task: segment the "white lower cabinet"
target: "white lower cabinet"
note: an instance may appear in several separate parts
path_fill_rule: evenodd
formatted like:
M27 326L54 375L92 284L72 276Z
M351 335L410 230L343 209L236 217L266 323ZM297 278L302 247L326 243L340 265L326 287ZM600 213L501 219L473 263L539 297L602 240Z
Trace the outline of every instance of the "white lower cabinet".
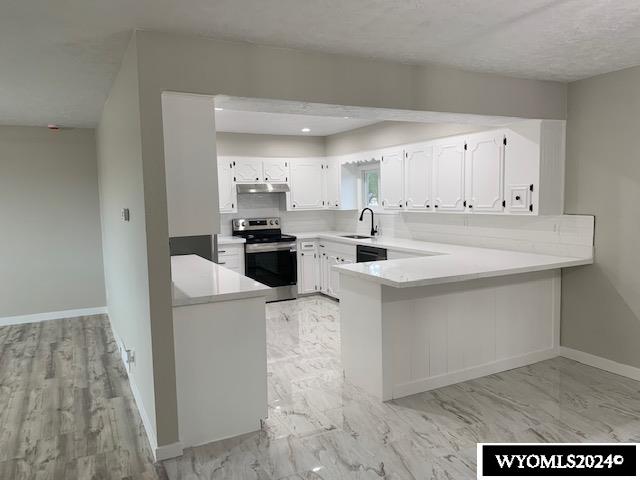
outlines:
M318 256L317 265L319 272L319 286L318 291L335 298L339 298L340 291L339 280L339 273L332 267L356 262L356 247L353 245L348 245L335 242L321 241L318 242Z
M319 268L319 289L322 293L329 294L329 282L330 280L329 275L330 271L329 264L329 258L327 255L327 251L326 247L322 241L318 245L318 261L317 265Z
M304 294L313 293L319 290L320 264L318 257L317 241L302 241L298 241L297 266L298 277L297 284L299 294Z
M219 244L218 249L218 264L236 272L241 275L245 275L244 250L244 244Z

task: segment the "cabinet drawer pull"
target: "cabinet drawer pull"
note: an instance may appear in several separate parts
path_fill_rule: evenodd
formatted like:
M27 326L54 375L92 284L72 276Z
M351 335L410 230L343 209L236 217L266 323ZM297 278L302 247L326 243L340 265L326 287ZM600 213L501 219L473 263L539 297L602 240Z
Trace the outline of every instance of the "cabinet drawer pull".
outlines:
M220 262L217 264L221 265L225 265L227 263L225 262Z
M218 252L219 254L222 253L226 253L226 250L219 250Z

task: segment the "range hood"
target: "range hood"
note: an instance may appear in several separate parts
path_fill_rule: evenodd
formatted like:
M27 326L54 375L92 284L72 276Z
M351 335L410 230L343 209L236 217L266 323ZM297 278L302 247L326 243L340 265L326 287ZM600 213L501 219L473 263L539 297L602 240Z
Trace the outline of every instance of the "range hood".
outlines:
M281 193L290 191L288 184L284 183L255 183L253 184L237 184L237 193L241 194L254 193Z

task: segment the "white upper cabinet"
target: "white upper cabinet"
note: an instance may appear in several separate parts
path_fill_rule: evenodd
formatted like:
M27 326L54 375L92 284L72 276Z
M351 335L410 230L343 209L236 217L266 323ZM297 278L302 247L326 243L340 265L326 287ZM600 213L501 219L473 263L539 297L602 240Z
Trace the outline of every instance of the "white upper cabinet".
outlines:
M327 158L324 162L324 198L326 207L332 209L337 209L341 207L341 201L340 194L341 190L340 186L341 178L341 166L339 158Z
M235 165L235 181L238 183L254 183L263 182L263 159L254 157L234 157Z
M386 149L381 152L380 169L381 195L383 208L389 210L401 210L404 206L403 183L404 178L403 171L403 149L399 146L398 148Z
M323 194L324 187L323 186L324 158L301 158L291 159L290 164L290 191L288 195L288 209L292 210L317 209L321 209L325 207L326 201Z
M223 157L226 164L218 164L220 212L237 212L236 183L288 183L290 191L287 195L287 210L357 209L362 202L362 164L380 163L380 205L384 210L406 211L502 214L555 215L562 214L564 199L565 122L555 120L524 120L499 129L340 156L299 158ZM181 125L177 122L166 136L165 152L168 175L168 194L176 190L181 178L178 174L183 167L180 158L193 150L201 161L209 157L201 154L205 146L191 147L192 143L172 141ZM184 203L177 194L171 194L172 231L189 231L184 227L173 228L181 219L178 206ZM190 147L178 155L179 145Z
M436 211L455 212L461 212L465 210L464 202L465 184L465 139L462 137L452 137L436 144L434 148L434 206Z
M289 159L273 158L263 159L263 181L273 183L287 183L289 175Z
M503 205L504 195L504 168L505 134L502 130L471 135L467 139L466 166L467 189L465 198L468 211L479 212L501 212L505 209Z
M218 177L219 199L219 207L221 213L237 213L237 193L234 178L234 174L233 159L226 157L218 157Z
M433 146L429 144L410 145L405 149L404 170L404 189L405 207L407 210L430 211L433 207L432 188L433 178Z

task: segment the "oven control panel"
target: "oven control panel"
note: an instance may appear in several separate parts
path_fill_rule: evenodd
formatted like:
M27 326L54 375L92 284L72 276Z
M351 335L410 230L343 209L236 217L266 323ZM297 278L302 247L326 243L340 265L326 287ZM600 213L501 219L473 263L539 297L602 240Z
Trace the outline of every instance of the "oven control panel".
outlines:
M274 229L280 229L280 219L277 217L272 217L270 218L256 218L240 219L242 218L232 220L232 228L234 232L239 231L257 230Z

